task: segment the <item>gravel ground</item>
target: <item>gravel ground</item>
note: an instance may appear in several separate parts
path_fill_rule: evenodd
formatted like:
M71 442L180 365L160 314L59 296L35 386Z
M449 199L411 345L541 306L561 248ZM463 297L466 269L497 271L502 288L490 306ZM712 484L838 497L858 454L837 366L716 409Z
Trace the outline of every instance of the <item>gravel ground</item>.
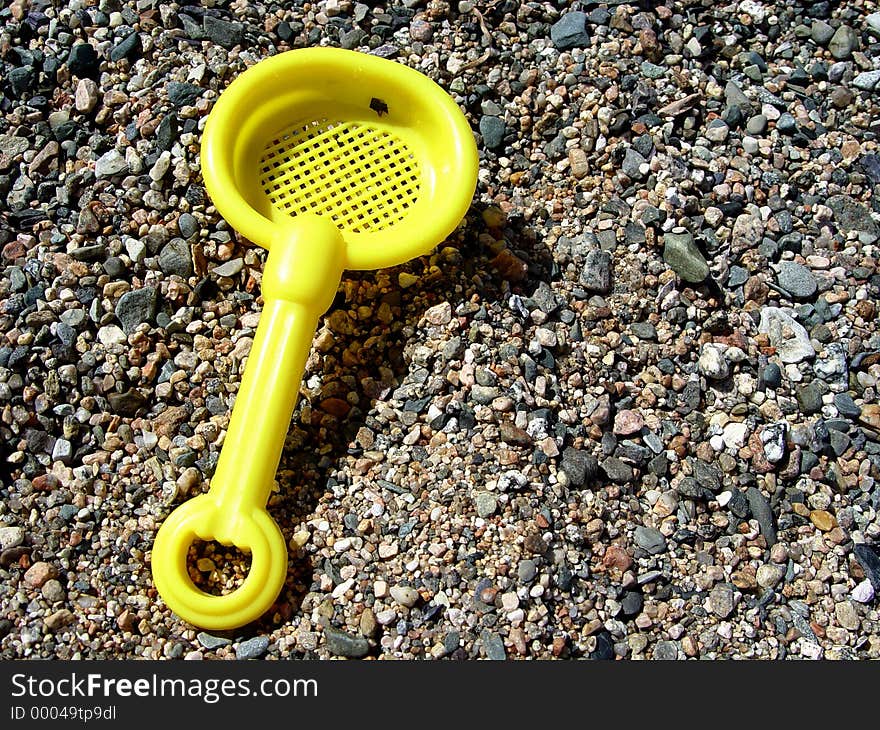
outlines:
M873 2L512 2L248 2L173 3L16 0L0 12L0 256L0 657L245 659L250 658L880 658L880 471L879 190L880 11ZM457 99L478 137L482 169L473 208L459 230L434 253L396 269L347 275L316 337L269 509L290 540L289 580L276 605L260 622L224 635L208 635L178 620L155 594L149 552L158 526L177 504L207 488L261 308L259 281L265 254L237 238L206 199L197 156L205 116L228 81L264 56L306 45L338 45L396 59L429 74ZM209 591L236 584L247 565L219 545L193 546L192 575Z

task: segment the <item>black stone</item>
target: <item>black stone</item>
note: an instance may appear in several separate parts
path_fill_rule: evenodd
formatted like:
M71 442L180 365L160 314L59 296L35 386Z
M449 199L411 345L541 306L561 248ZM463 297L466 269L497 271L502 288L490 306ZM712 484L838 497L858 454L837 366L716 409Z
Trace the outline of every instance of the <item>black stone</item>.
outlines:
M598 474L599 467L597 458L590 453L571 447L564 449L561 468L566 474L572 487L581 488L593 482Z
M244 34L245 26L241 23L225 21L209 15L204 15L203 28L205 33L211 41L227 49L230 49L237 45L241 44L244 38Z
M607 630L603 629L595 635L596 643L595 648L588 657L592 660L613 660L615 656L613 639Z
M588 46L590 39L586 27L587 15L579 10L564 14L551 28L550 33L553 44L559 50L566 50L571 48Z
M602 467L610 481L619 484L625 484L631 482L634 478L635 474L633 469L630 465L618 458L611 456L602 461Z
M737 517L741 519L747 518L750 512L749 503L745 495L738 489L732 490L732 497L728 504L728 509Z
M796 393L796 396L801 412L807 415L815 414L821 410L822 406L822 393L818 385L813 381L799 387Z
M746 496L751 514L758 522L761 534L764 536L768 546L772 547L777 542L777 536L775 518L772 509L768 500L757 487L749 487L746 491Z
M276 25L275 31L281 41L289 42L295 35L292 27L289 22L284 21Z
M24 66L11 69L7 77L11 88L14 94L19 97L33 90L36 83L37 77L35 69L30 66Z
M66 63L71 73L81 78L90 77L97 73L99 64L99 58L96 50L88 43L80 43L71 47Z
M109 393L108 399L111 410L115 413L126 416L134 416L138 410L147 405L147 398L134 388L122 393Z
M165 86L169 101L176 106L180 107L191 104L203 93L203 89L193 84L180 82L170 82Z
M628 591L624 593L620 603L623 616L630 618L638 615L642 610L644 603L642 594L636 591Z
M132 32L111 50L109 56L111 61L117 62L123 59L134 60L142 53L142 46L140 37L137 32Z
M163 151L170 150L177 138L178 128L176 117L171 114L166 114L159 124L156 130L156 145L159 151Z
M854 545L853 553L856 559L863 569L869 581L876 591L880 591L880 555L874 547L864 543Z
M763 370L760 377L766 386L773 389L779 388L782 382L782 371L776 363L769 363Z
M852 397L849 393L837 393L834 397L834 404L840 414L848 418L855 419L861 415L861 409L854 401Z
M506 130L506 126L503 120L496 116L484 116L480 119L479 126L479 130L485 146L490 149L494 149L502 146Z

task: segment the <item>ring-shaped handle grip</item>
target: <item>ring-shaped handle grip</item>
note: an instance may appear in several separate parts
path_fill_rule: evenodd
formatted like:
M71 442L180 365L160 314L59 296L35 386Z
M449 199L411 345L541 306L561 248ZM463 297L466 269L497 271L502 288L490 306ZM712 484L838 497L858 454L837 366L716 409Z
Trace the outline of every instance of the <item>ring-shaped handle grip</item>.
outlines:
M152 563L164 565L164 570L154 572L156 586L168 605L187 622L211 630L220 630L243 625L259 618L275 601L284 585L287 569L287 550L283 535L275 522L265 509L256 508L232 516L222 513L220 505L206 493L179 506L162 525L156 537L152 552ZM215 540L225 545L232 545L251 554L251 565L247 577L238 589L228 594L219 596L206 593L195 586L188 573L187 562L189 547L196 538L207 541Z

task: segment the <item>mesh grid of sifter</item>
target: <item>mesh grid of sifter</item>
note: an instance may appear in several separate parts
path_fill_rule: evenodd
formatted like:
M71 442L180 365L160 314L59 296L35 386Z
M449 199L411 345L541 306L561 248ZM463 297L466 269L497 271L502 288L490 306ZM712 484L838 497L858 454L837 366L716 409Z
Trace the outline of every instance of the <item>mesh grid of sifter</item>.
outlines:
M376 232L402 220L418 198L420 185L419 161L400 138L385 130L365 123L320 119L291 125L272 138L265 148L260 163L260 185L275 209L293 216L309 212L330 217L339 228L350 233Z

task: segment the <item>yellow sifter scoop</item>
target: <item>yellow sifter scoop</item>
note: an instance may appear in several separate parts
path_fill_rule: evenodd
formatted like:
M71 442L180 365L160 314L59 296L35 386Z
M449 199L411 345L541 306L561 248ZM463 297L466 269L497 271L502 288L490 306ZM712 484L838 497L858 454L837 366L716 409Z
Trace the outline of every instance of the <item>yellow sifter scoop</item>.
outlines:
M395 62L341 49L316 48L289 51L259 62L236 79L220 97L206 122L202 146L202 167L207 191L221 214L245 238L269 250L262 280L264 306L209 491L177 507L160 528L151 553L154 581L166 604L186 621L207 629L232 629L260 617L278 597L288 571L285 539L266 508L318 320L334 299L343 270L392 267L429 251L453 231L468 209L476 184L478 157L470 126L453 100L426 76ZM251 555L251 568L241 587L218 597L201 591L192 583L187 570L187 551L196 538L235 546Z

